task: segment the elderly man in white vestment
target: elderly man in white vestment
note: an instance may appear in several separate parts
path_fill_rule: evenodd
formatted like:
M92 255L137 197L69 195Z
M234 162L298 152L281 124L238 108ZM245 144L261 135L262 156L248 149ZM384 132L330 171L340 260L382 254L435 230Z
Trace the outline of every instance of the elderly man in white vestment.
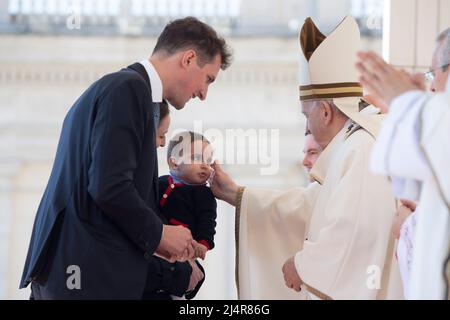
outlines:
M450 191L449 167L450 159L450 82L448 78L450 71L450 27L439 35L433 57L431 70L428 74L433 78L431 89L439 94L434 95L423 91L423 85L417 82L418 78L394 69L374 53L359 53L361 61L356 65L361 73L361 82L375 95L382 99L389 108L389 114L383 126L372 157L372 167L375 172L391 176L395 193L400 197L419 201L415 214L416 221L411 249L407 254L411 260L410 273L405 296L410 299L449 299Z
M300 32L302 78L300 84L300 99L303 112L307 119L307 127L324 149L310 172L315 182L304 188L282 191L240 187L217 165L212 189L216 196L236 206L237 256L237 280L240 299L371 299L402 298L402 287L394 255L394 238L390 231L396 210L396 201L386 178L372 174L369 169L368 161L381 118L373 108L367 108L360 112L359 105L363 91L357 80L357 73L354 66L360 45L359 30L354 18L347 16L328 37L323 35L308 17Z

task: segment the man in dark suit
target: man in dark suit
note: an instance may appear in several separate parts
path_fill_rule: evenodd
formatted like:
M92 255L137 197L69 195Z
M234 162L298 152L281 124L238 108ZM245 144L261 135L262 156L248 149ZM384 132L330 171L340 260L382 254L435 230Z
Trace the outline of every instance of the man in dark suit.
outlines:
M165 99L177 109L181 109L189 99L197 97L202 100L206 98L208 86L214 81L220 69L226 69L230 62L230 55L224 40L210 27L194 18L189 17L171 22L163 31L150 58L104 77L94 83L82 94L69 111L64 121L52 172L37 212L20 288L32 284L32 297L36 299L126 299L157 298L161 296L179 295L197 290L203 275L195 263L186 262L193 254L191 233L185 227L164 225L158 213L158 173L155 140L155 125L159 113L158 103Z

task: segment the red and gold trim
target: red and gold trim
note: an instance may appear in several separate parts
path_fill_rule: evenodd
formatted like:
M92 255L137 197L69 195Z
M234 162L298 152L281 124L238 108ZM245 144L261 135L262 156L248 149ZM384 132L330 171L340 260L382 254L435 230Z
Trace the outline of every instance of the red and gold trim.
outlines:
M184 184L180 183L175 183L174 184L173 179L170 175L168 178L168 186L164 193L163 194L160 200L160 206L164 206L170 194L175 187L181 186Z
M363 89L361 85L357 82L345 82L343 83L315 84L312 85L302 86L299 87L300 101L322 99L338 98L349 97L363 97Z
M239 240L240 220L241 206L243 195L245 190L245 186L239 186L236 200L235 221L235 248L236 246L235 255L235 279L237 290L238 295L238 299L240 298L239 281Z
M303 284L306 289L309 293L313 294L317 297L322 300L333 300L331 297L325 294L319 290L305 283Z

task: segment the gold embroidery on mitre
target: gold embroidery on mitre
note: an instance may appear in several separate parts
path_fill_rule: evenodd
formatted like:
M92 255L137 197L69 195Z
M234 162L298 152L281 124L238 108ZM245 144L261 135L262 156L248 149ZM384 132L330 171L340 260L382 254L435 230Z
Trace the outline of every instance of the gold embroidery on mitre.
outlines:
M336 98L345 97L363 97L363 88L359 83L355 82L347 82L345 83L332 83L328 84L308 85L299 87L300 93L300 100L302 101L316 99Z

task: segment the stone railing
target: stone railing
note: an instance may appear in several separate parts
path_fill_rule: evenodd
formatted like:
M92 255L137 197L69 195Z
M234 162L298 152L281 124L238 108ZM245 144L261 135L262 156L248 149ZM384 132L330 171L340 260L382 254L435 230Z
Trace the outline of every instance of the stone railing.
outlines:
M116 65L106 64L102 65L78 64L22 64L0 63L0 86L6 85L86 85L93 82L102 76L120 69L126 65ZM217 83L224 85L285 86L293 86L297 85L298 74L297 65L294 63L266 64L262 63L256 64L234 64L230 70L222 72L218 78Z
M241 0L94 0L9 0L7 7L10 25L15 26L21 30L25 27L32 31L66 31L65 24L69 30L77 29L88 32L87 28L83 29L83 26L88 27L94 26L99 27L106 26L110 27L104 32L113 32L126 33L137 28L137 33L144 33L147 27L155 27L163 25L172 19L187 16L195 16L208 22L213 22L219 26L234 27L239 16ZM55 25L61 28L55 30ZM118 27L111 29L111 25ZM100 32L96 28L92 31Z

